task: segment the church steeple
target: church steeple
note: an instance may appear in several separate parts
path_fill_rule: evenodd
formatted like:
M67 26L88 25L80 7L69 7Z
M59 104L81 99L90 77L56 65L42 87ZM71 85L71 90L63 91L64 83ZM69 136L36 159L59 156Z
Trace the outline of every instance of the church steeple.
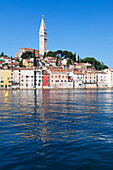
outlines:
M39 50L41 55L44 55L44 53L47 53L47 32L44 19L44 15L42 15L42 19L39 33Z

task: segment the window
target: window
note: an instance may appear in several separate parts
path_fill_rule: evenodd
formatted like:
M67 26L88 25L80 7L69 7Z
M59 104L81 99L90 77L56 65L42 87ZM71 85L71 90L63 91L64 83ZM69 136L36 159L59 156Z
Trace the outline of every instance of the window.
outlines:
M64 78L64 76L61 77Z
M38 83L38 86L40 86L40 83Z
M4 81L1 81L1 83L4 83Z
M26 78L29 78L29 76L26 76Z
M41 75L41 73L38 74Z
M33 76L30 77L33 78Z
M26 83L26 87L28 87L28 83Z
M63 80L60 81L63 82Z
M4 87L2 84L1 87Z
M41 80L38 81L41 82Z
M8 87L11 87L11 85L8 85Z
M53 82L53 80L50 81Z
M8 82L11 83L11 81Z

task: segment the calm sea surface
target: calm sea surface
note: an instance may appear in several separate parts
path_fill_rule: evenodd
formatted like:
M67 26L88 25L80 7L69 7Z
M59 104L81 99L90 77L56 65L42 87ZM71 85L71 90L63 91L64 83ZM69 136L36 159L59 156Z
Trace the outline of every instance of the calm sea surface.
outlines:
M113 90L110 89L106 90L85 90L26 90L24 91L22 90L14 92L9 90L8 93L8 97L5 97L5 91L0 91L0 170L29 170L41 169L56 170L62 169L66 170L73 169L73 170L80 169L113 169Z

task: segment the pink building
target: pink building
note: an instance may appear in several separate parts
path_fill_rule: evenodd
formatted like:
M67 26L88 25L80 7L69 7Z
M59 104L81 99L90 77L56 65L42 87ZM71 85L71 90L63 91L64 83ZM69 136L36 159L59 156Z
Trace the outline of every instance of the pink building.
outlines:
M68 78L67 71L62 69L54 68L50 68L51 76L50 80L51 82L51 88L67 88Z

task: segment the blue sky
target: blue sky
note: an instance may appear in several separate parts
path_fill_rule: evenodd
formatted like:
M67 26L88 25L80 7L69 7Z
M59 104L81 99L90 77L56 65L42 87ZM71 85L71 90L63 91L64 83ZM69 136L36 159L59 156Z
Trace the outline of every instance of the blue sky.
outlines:
M42 14L44 14L48 35L48 50L54 51L58 49L67 50L74 52L80 55L81 58L88 57L86 56L94 57L100 61L102 61L107 65L113 69L113 59L112 61L113 55L113 0L0 0L0 54L2 51L6 54L14 57L19 48L24 47L33 48L38 49L39 44L38 40L39 36L38 34L41 20Z

